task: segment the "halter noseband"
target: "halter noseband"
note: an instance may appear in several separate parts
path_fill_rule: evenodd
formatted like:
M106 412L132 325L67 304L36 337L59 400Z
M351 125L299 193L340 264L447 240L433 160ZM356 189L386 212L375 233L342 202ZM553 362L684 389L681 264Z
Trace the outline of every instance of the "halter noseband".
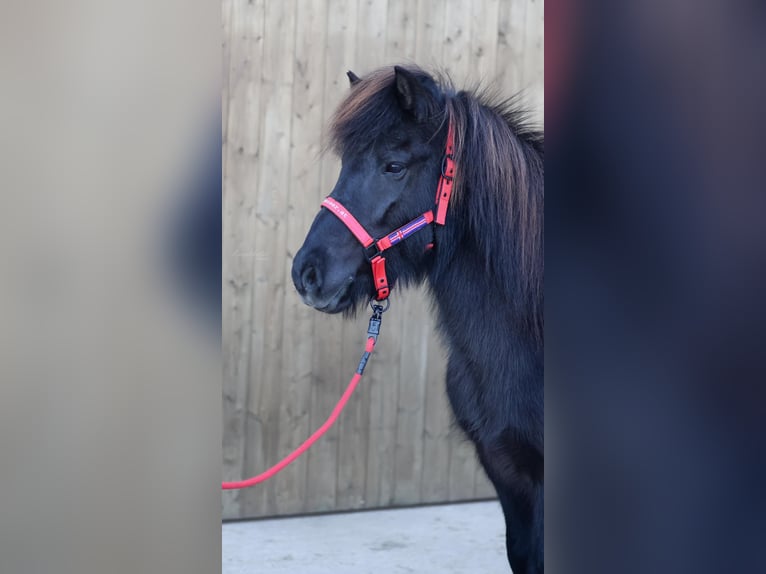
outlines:
M391 294L386 273L384 252L401 241L434 222L439 225L445 225L447 207L452 191L455 171L454 154L454 131L452 122L450 121L442 167L436 194L434 207L397 229L377 240L372 237L356 219L342 204L332 197L325 198L321 206L326 208L338 218L351 232L364 248L367 259L371 264L376 293L376 299L380 301L384 300Z

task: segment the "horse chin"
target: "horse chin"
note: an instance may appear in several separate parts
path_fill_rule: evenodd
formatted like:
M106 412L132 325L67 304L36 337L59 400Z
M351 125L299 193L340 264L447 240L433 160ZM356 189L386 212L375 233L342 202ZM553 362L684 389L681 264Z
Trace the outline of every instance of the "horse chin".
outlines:
M336 314L345 311L355 303L352 296L353 290L353 279L349 279L348 281L344 282L330 298L320 301L311 300L304 297L304 303L323 313L332 314Z
M336 303L332 303L322 307L315 307L315 309L321 312L328 314L337 314L346 311L350 309L353 303L350 298L344 298Z

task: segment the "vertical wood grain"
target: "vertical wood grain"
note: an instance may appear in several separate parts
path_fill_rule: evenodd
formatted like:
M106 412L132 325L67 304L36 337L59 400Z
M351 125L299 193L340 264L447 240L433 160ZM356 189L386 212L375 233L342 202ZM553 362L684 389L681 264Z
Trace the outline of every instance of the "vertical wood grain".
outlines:
M442 71L447 67L443 56L444 34L445 0L417 0L417 22L416 53L417 63L422 67L436 71Z
M280 404L278 435L279 457L284 456L305 440L313 431L310 426L310 408L313 359L313 332L316 313L302 302L292 285L291 268L294 255L302 245L305 234L313 218L313 213L305 207L319 194L320 180L320 167L318 159L322 121L322 113L324 54L314 47L325 43L327 9L325 0L315 0L302 4L297 12L294 59L290 145L290 179L285 223L287 230L284 276L285 298L282 355L282 398ZM293 514L304 511L307 485L307 458L301 457L279 474L277 497L277 514Z
M396 504L412 504L421 501L421 487L423 472L423 445L424 407L427 380L428 339L433 333L430 317L431 313L423 290L408 293L400 305L403 318L399 340L401 351L399 370L400 375L396 422L396 441L394 489Z
M256 474L280 459L278 430L280 405L282 398L282 333L286 239L285 215L290 168L290 132L296 9L294 0L285 0L280 2L267 2L264 19L265 38L260 87L263 95L261 140L262 160L255 213L255 248L259 255L255 258L254 281L253 321L256 326L252 339L250 371L251 375L250 412L254 413L247 426L248 453L252 455L247 461L246 472ZM277 514L276 494L281 481L275 479L244 492L244 510L248 515Z
M471 3L467 3L461 0L444 0L445 6L445 14L442 53L442 60L457 87L462 87L477 79L472 67L473 61L470 50L471 42ZM483 4L483 0L478 1Z
M470 3L471 9L470 19L471 23L470 60L472 68L478 82L489 84L495 79L499 9L500 0L483 0Z
M450 453L455 437L451 431L453 418L450 406L447 399L445 387L446 366L447 356L439 338L433 331L427 342L427 355L426 394L424 399L423 454L423 474L421 484L422 502L438 502L449 500L450 466Z
M523 69L522 76L525 87L528 91L527 101L534 112L532 116L541 121L544 115L544 2L540 0L529 0L525 21L526 39L523 51Z
M389 0L386 29L385 64L391 64L396 62L409 63L415 63L417 36L418 13L416 2L405 2Z
M524 1L502 1L499 7L496 65L496 80L503 94L512 95L524 89L524 53L526 42L526 14L530 0Z
M223 476L230 481L246 475L246 452L251 446L246 437L247 420L249 416L250 368L251 339L254 326L252 320L253 289L252 284L255 255L255 231L253 220L260 166L260 150L261 96L259 71L262 61L264 38L263 22L264 2L259 0L251 4L232 1L228 22L229 69L222 99L227 101L226 136L223 140L223 161L225 176L223 184L222 292L223 410ZM242 492L232 491L223 494L223 511L225 518L243 515Z

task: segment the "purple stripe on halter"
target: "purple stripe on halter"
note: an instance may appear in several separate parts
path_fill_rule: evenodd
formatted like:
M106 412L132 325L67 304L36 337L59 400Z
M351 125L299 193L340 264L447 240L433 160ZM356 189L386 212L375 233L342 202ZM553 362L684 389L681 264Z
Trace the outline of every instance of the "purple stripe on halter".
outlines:
M402 231L403 237L406 237L412 234L428 224L424 216L421 216L412 222L406 227Z
M428 224L424 216L421 216L399 229L388 235L388 238L391 244L394 245Z

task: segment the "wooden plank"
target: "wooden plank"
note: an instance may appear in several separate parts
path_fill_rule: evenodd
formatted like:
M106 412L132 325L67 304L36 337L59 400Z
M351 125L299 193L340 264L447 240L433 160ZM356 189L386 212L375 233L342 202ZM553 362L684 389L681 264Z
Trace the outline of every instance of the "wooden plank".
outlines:
M231 70L227 73L228 81L224 86L224 98L227 102L226 137L223 142L225 173L223 200L222 290L223 410L223 475L228 481L244 477L247 441L246 430L249 387L251 336L253 330L252 317L252 280L255 257L255 230L252 217L256 199L252 182L257 180L260 168L259 154L260 96L258 71L262 63L264 0L258 0L252 4L231 2L229 56ZM241 491L230 491L223 494L223 518L235 518L243 515Z
M524 54L526 38L526 14L529 0L504 0L499 7L497 56L496 54L496 76L498 84L503 94L510 95L517 93L524 87Z
M314 330L314 351L312 375L310 417L312 429L318 428L329 415L342 392L342 388L348 369L343 369L339 359L341 346L342 316L322 316L315 317ZM305 512L320 512L336 510L337 472L338 449L340 426L337 422L312 448L306 455L309 479L306 490Z
M349 401L339 422L339 437L336 504L336 509L342 510L363 508L365 504L364 493L368 438L368 422L370 406L368 381L365 376L365 382L360 384L357 390ZM367 323L366 310L357 317L343 322L342 333L342 361L344 382L348 381L358 361L365 344ZM368 369L375 369L379 358L375 355L368 364Z
M432 335L427 342L427 372L426 391L424 400L423 455L423 471L421 481L421 502L441 502L449 499L449 464L451 447L450 438L450 431L453 418L451 409L447 399L445 386L446 366L446 354L438 336ZM428 325L429 331L435 334L435 325L429 320Z
M445 67L443 56L445 5L444 0L418 0L417 7L416 58L418 65L433 71L442 71Z
M398 366L399 362L400 346L399 335L402 311L398 294L392 294L392 309L386 313L375 353L367 368L363 384L367 387L369 401L367 458L366 462L364 500L367 507L389 506L394 502L396 425L399 373Z
M429 323L429 306L423 289L408 294L402 305L402 314L405 318L401 325L400 342L401 354L399 387L396 424L395 481L395 496L394 500L396 504L413 504L421 501L421 485L423 473L423 451L424 403L426 391L428 351L428 338L436 335Z
M318 160L322 120L324 54L315 47L325 43L327 9L325 0L318 0L302 4L298 11L296 23L290 154L290 179L285 223L287 227L287 246L284 274L285 300L282 348L282 398L279 418L278 439L279 452L286 454L298 446L311 434L309 409L311 404L314 320L317 312L302 302L292 284L291 271L293 257L300 247L317 210L315 201L320 187L320 166ZM281 481L277 496L277 514L292 514L304 511L307 485L307 457L300 457L280 474Z
M358 66L366 72L387 64L385 53L386 44L388 0L359 0L356 45Z
M445 0L445 15L444 42L442 56L444 63L456 85L460 87L466 86L474 76L472 76L472 60L470 51L471 33L471 10L470 3L466 3L461 0Z
M396 63L415 63L417 39L417 5L412 2L397 0L390 0L388 6L386 33L385 64L388 65Z
M525 44L523 54L523 68L522 75L524 84L528 92L527 100L533 111L533 117L537 118L542 122L544 114L544 0L529 0L526 16L525 26L526 32Z
M251 356L251 376L250 411L255 414L248 425L248 445L253 444L246 469L254 475L277 462L285 453L279 452L278 431L281 391L280 376L282 368L282 327L286 241L286 189L289 185L290 135L295 19L295 0L281 2L266 2L264 27L266 31L279 30L278 34L266 34L261 70L262 112L261 148L263 161L258 182L258 195L255 213L256 249L265 256L255 258L254 279L253 322L256 330L253 334ZM276 492L282 487L281 476L245 492L244 505L248 516L261 516L277 514Z
M343 317L319 315L315 317L314 338L314 355L312 373L312 397L310 410L311 428L316 428L322 424L332 410L350 377L355 364L347 366L341 353ZM344 72L355 66L355 47L357 12L357 3L340 0L328 0L326 42L324 52L324 83L322 105L322 125L326 127L337 105L347 92L349 83ZM308 473L311 478L307 484L305 508L306 512L336 510L338 454L341 423L337 423L308 453ZM339 164L338 159L327 153L320 160L321 188L315 196L312 210L315 215L322 198L330 193L338 176Z
M477 1L471 3L471 34L470 51L471 65L477 80L483 84L491 84L495 77L498 30L499 0L482 0L481 2Z

